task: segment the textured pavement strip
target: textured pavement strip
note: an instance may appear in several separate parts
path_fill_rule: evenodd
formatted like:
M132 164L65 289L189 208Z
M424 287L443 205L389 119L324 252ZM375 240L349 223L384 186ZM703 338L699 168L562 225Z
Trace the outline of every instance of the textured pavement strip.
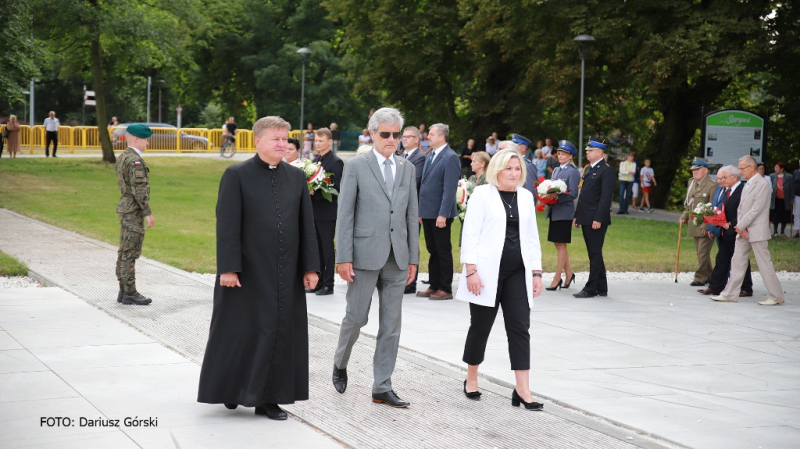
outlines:
M665 447L669 444L546 401L546 412L529 412L509 406L510 389L482 381L483 398L479 403L468 400L461 393L463 372L430 359L401 350L393 380L399 394L413 404L407 411L371 403L370 396L374 340L363 335L352 355L348 392L340 396L330 385L331 362L336 343L336 326L312 316L310 322L311 400L286 407L296 417L352 447L572 447L577 448L616 447ZM0 210L0 222L5 232L0 233L0 249L24 261L45 283L60 286L198 363L202 360L210 320L213 288L208 280L143 257L136 265L142 293L157 298L150 307L126 307L115 302L117 290L113 271L116 255L115 247L31 219L6 210Z

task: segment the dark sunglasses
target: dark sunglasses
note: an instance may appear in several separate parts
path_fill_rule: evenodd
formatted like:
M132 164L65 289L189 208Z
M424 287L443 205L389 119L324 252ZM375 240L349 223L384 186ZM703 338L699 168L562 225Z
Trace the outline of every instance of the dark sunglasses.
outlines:
M402 133L400 132L382 132L378 133L380 137L384 139L388 139L391 135L395 140L399 140L401 137Z

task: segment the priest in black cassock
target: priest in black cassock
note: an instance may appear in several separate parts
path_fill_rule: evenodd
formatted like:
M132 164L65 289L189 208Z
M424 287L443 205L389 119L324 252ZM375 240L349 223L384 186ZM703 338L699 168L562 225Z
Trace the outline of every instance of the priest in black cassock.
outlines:
M217 277L209 337L200 377L198 402L221 404L232 410L238 406L255 407L256 414L283 421L288 416L277 404L289 404L309 398L309 366L307 312L304 289L313 287L318 283L319 258L311 203L304 172L282 161L290 127L281 117L263 117L252 126L257 155L252 159L229 167L221 178L217 206Z

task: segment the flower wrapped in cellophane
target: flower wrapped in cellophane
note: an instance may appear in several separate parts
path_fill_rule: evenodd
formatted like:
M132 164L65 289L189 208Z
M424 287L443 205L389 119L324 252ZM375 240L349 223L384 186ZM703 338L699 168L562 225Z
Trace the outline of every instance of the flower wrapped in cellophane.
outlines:
M300 169L305 173L309 190L312 195L318 192L328 201L332 201L334 195L338 195L339 192L334 188L331 179L332 173L325 172L320 163L315 163L303 158L298 158L289 164Z

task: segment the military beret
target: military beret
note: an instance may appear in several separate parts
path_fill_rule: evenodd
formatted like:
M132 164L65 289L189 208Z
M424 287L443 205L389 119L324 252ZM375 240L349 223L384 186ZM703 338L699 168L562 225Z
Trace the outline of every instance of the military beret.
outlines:
M511 135L512 139L511 138L512 142L523 145L528 146L530 146L531 140L519 134L512 133Z
M568 152L573 155L577 152L576 148L570 141L566 140L561 140L558 142L558 146L556 151L559 151Z
M152 130L147 126L143 124L133 124L127 127L126 132L136 137L144 139L149 138L152 134Z

